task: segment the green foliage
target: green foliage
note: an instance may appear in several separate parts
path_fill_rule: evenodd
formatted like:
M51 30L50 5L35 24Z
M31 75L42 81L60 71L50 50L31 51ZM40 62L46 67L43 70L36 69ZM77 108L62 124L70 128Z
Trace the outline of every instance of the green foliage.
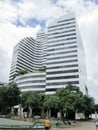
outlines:
M57 90L56 93L56 95L58 95L60 99L61 103L60 101L60 108L63 114L69 112L70 111L74 111L75 113L76 109L80 109L78 107L78 105L80 105L83 98L83 94L81 93L79 93L79 88L75 86L66 86L66 88L62 88Z
M87 119L88 117L89 119L89 115L92 113L94 113L95 109L95 105L94 98L86 96L87 95L84 95L85 103L84 109L84 113Z
M93 110L94 112L94 99L91 97L86 96L80 91L79 87L68 84L65 88L61 88L57 89L56 93L51 95L40 94L40 93L30 91L28 92L24 92L22 95L22 106L25 107L31 107L32 109L43 108L48 109L55 110L55 112L56 112L60 111L62 115L63 120L64 118L64 114L69 115L74 113L74 115L76 111L79 112L81 112L85 114L87 118L92 112Z
M49 100L51 95L45 95L44 102L43 104L45 108L49 109L50 108L49 105Z
M98 104L95 104L94 107L96 112L98 113Z
M10 112L11 110L11 108L16 105L20 103L20 92L19 88L18 88L16 83L15 82L11 82L10 84L9 82L9 85L7 89L8 99L7 98L9 109L10 107Z
M54 95L45 95L44 107L48 109L58 109L60 100L58 96Z
M17 76L27 74L28 72L28 70L26 69L22 69L20 70L15 74L13 76L13 81Z
M18 75L23 75L29 72L28 71L27 69L22 69L18 71L17 74Z
M39 93L30 91L29 91L22 93L22 106L24 107L28 106L26 107L31 107L33 109L34 108L35 109L39 107L40 106L40 102L41 98Z
M40 106L43 106L44 105L45 95L46 94L40 94Z
M0 110L1 114L7 114L11 112L11 108L15 105L19 104L20 102L20 91L16 84L13 82L11 82L8 86L4 87L0 87Z
M54 95L53 94L50 98L49 103L50 108L54 108L55 105L55 109L58 109L59 108L60 100L58 96Z
M6 114L7 112L8 105L7 98L8 98L7 89L6 87L0 87L0 114Z
M83 95L84 94L80 91L79 87L75 86L69 84L69 86L68 84L65 88L61 88L57 89L56 94L50 95L45 95L44 103L44 107L48 109L53 109L51 110L55 109L61 112L62 114L62 118L64 118L64 114L65 112L67 116L68 115L71 113L80 112L84 113L87 117L94 111L94 99L90 97Z
M80 92L79 87L78 87L74 85L68 84L66 87L66 91L67 89L70 90L72 92Z
M46 66L43 66L39 68L38 71L44 72L45 70L46 72Z

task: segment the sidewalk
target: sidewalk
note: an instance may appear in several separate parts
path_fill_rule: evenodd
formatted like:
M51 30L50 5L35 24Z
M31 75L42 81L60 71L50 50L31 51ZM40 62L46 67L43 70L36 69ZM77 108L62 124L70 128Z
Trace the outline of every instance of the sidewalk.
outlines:
M69 126L71 127L65 128L52 128L52 130L96 130L96 126L95 126L94 122L83 122L73 125Z

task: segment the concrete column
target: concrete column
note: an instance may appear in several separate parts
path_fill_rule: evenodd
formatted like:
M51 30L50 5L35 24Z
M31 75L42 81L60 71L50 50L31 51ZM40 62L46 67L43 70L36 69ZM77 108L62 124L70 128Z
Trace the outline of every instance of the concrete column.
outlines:
M97 111L95 111L95 120L97 120Z
M47 119L49 116L49 112L47 108Z
M44 118L45 117L44 108L45 107L41 107L41 118Z
M57 118L61 118L61 112L58 112L57 114Z
M51 118L51 110L49 108L49 118Z
M23 109L20 103L18 110L18 117L19 115L21 120L23 113Z
M29 118L31 118L32 114L32 109L33 108L29 107L30 112L29 113Z

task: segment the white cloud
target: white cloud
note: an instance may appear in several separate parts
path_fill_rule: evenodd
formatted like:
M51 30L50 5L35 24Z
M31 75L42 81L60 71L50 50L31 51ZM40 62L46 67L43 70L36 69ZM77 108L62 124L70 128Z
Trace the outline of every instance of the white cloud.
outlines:
M97 49L98 47L98 35L97 37L98 31L98 21L97 17L98 11L98 5L90 4L88 8L85 9L85 13L81 14L81 15L78 20L79 25L81 33L82 38L84 45L86 57L87 68L88 82L88 86L90 95L91 95L96 98L96 102L98 103L97 92L98 92L97 87L98 83L97 85L95 81L97 80L98 73L97 75L98 69L98 57L97 59L98 55Z
M35 37L37 32L41 29L40 25L38 25L32 28L30 25L25 25L28 20L28 19L35 18L38 20L45 20L47 25L51 20L57 19L56 18L58 17L68 13L69 12L75 12L77 19L84 46L85 50L87 67L88 81L88 86L90 95L95 97L98 102L97 95L97 86L98 84L97 79L98 73L97 75L98 69L98 58L97 60L98 55L97 51L98 45L98 37L97 39L98 31L98 21L97 17L98 13L98 5L96 5L93 1L89 0L58 0L56 4L52 4L51 0L40 0L42 1L36 0L24 0L17 2L16 2L12 0L6 0L4 1L0 1L0 62L2 62L0 65L0 71L2 76L0 76L0 81L6 81L8 80L8 76L10 65L12 53L12 50L15 44L17 44L20 40L26 36L30 36ZM17 26L15 24L16 20L19 20L24 26L25 27Z
M28 26L26 27L17 27L14 25L10 23L5 23L7 24L1 24L0 27L0 51L1 49L0 53L1 51L0 55L0 60L2 66L0 66L0 74L1 72L0 81L4 82L7 81L8 81L9 73L10 69L11 61L12 56L13 48L21 39L28 36L29 37L34 37L34 38L36 37L36 33L41 29L40 25L37 25L37 26L33 28ZM5 59L3 60L1 60L1 59Z
M5 23L15 21L17 17L17 8L16 8L9 2L5 2L5 3L1 1L0 2L0 23Z
M28 36L29 38L31 36L35 38L36 37L36 33L41 29L40 25L37 25L37 26L33 28L28 26L26 27L17 27L11 23L6 23L8 24L2 24L0 27L0 29L3 31L0 31L0 38L1 36L0 43L0 48L2 48L6 50L7 52L8 50L12 51L12 49L15 45L17 43L23 38Z

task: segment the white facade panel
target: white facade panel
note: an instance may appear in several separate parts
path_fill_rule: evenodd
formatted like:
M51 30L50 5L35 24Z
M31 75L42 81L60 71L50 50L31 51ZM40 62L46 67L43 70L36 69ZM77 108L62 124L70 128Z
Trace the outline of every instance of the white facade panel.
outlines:
M23 75L19 76L15 78L15 81L17 85L20 89L22 92L31 90L32 91L36 91L40 92L45 93L45 87L46 83L45 85L46 77L46 73L44 72L39 72L41 73L37 72L39 73L35 72L37 73L32 72L34 73L30 73Z
M83 43L79 40L77 33L79 33L77 30L77 26L74 14L73 13L59 18L53 22L48 26L48 38L47 47L48 45L47 52L47 59L48 59L46 63L47 68L46 71L46 93L51 93L55 91L56 89L64 86L64 87L69 83L75 84L76 83L80 88L84 93L84 91L85 90L81 89L81 83L80 79L81 77L79 61L80 60L78 51L79 47L78 47L80 42L81 45ZM74 69L70 67L68 67L68 65L77 65L77 67L74 67ZM85 82L82 87L83 88L85 88ZM83 49L80 51L84 51ZM72 71L73 69L73 73ZM67 65L67 68L66 67Z
M15 47L13 53L13 57L11 67L9 81L11 81L15 75L16 75L19 70L24 69L28 70L28 72L32 72L39 69L42 65L43 67L45 62L44 59L45 59L44 56L43 43L39 42L35 40L32 37L28 38L29 37L22 39Z
M47 73L48 72L58 72L58 70L57 68L53 68L55 69L48 69ZM66 70L69 70L69 66L68 68L66 67L64 68L59 68L59 72L60 71L64 72L62 71ZM78 67L71 67L70 70L74 70L79 68ZM46 74L46 76L47 76L47 75Z

